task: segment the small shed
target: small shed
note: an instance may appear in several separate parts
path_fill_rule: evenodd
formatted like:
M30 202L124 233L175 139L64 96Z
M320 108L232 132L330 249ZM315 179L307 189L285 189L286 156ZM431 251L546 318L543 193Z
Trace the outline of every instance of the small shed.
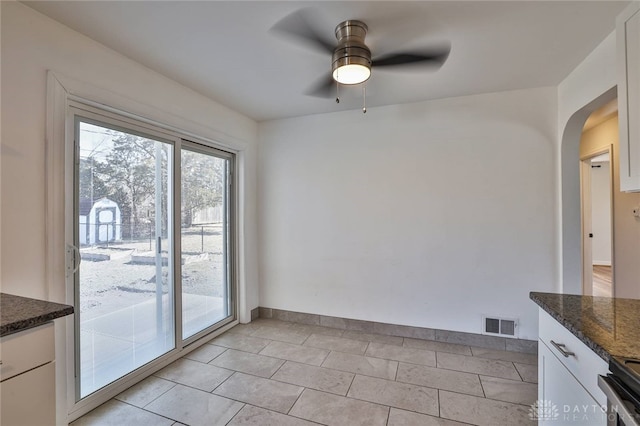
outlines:
M101 244L109 242L118 241L122 240L121 217L121 213L118 204L113 201L106 198L102 198L94 203L87 212L88 206L86 200L80 200L79 223L79 241L81 245L90 245Z

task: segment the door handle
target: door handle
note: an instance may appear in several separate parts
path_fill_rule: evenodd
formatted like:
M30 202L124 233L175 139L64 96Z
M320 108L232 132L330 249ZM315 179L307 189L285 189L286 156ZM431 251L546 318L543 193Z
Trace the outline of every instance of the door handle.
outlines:
M68 255L71 256L71 263L67 260L67 275L69 276L75 274L78 270L80 266L82 260L79 248L72 244L67 244L66 250Z

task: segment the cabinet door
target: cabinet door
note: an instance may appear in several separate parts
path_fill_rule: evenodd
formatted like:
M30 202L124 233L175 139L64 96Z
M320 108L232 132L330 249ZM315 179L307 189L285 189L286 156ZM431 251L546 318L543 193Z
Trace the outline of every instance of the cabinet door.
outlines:
M640 11L638 2L634 2L618 17L616 34L617 42L618 101L619 107L620 187L622 191L640 191Z
M549 349L544 342L540 341L539 348L539 404L546 404L539 420L539 425L589 425L593 426L600 425L606 425L606 413L603 413L602 408L579 382Z
M55 364L51 362L42 366L4 381L0 385L1 402L0 419L1 426L46 426L55 424Z

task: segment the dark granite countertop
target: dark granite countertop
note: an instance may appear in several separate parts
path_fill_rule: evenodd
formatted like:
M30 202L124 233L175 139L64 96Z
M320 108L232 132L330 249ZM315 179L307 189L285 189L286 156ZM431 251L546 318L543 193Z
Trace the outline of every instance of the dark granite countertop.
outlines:
M0 332L1 337L22 331L26 329L38 326L57 318L72 314L75 310L72 306L8 294L0 293L0 315L1 319Z
M530 298L608 363L611 356L617 356L633 358L640 358L640 300L546 293L530 292Z

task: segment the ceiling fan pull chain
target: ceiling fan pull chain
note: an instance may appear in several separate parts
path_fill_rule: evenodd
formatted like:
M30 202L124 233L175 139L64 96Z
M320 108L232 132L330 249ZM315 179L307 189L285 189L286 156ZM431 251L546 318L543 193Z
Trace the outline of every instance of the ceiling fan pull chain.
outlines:
M340 103L339 92L339 87L340 83L336 80L335 82L336 84L336 103Z
M362 112L366 114L367 110L366 105L366 83L364 83L363 86L363 107Z

